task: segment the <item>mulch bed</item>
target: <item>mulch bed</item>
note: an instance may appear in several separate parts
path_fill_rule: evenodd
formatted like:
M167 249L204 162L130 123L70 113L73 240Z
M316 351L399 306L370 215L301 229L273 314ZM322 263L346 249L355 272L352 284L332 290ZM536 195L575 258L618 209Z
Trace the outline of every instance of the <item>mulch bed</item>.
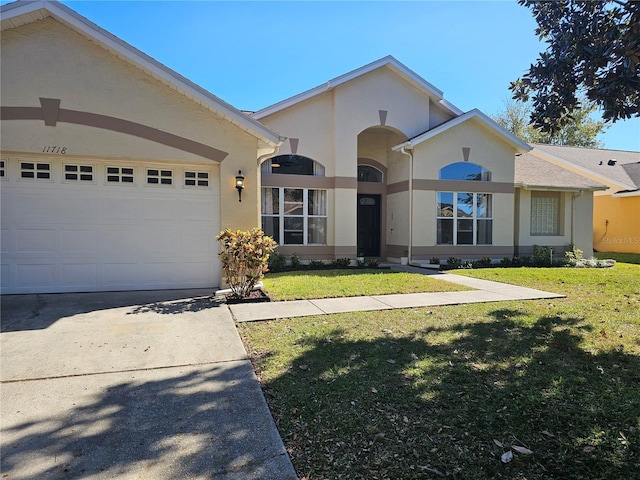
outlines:
M236 297L235 295L230 293L225 296L225 300L227 304L253 303L267 302L271 301L270 297L264 292L259 289L257 290L253 290L248 297L240 298Z

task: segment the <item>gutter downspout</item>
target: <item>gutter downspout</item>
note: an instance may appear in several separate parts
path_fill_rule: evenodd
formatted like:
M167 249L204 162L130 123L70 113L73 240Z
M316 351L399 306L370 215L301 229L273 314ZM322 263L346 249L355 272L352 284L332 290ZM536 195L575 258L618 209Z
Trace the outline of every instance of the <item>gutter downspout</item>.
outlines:
M407 145L402 147L398 150L404 155L409 156L409 208L408 249L407 248L408 256L408 264L411 265L412 261L412 252L413 220L413 153L406 150L413 150L413 145Z
M572 195L571 202L571 244L575 246L574 236L575 234L575 224L574 226L575 218L574 212L575 208L575 200L580 197L584 195L584 190L579 190L579 193Z

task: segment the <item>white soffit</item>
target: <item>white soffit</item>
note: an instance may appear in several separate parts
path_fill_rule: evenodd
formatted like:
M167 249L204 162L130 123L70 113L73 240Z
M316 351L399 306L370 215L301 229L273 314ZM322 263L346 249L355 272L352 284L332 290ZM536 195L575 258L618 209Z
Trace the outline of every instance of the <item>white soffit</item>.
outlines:
M378 60L330 80L323 84L272 105L253 113L252 117L256 119L260 119L280 111L337 87L352 80L382 67L386 67L403 78L415 87L437 100L441 106L456 116L462 114L463 112L443 98L443 92L424 79L401 63L392 56L387 56Z
M489 117L476 108L439 126L421 134L403 143L393 147L394 152L403 148L411 148L450 129L467 121L474 120L478 121L495 134L501 137L508 143L515 148L516 151L522 153L529 152L532 148L531 146L500 126Z
M283 142L284 138L206 90L90 21L73 10L57 1L45 0L18 1L2 6L0 11L2 15L1 26L2 31L50 17L59 21L89 39L96 42L119 57L136 66L187 97L259 139L267 145L276 146Z

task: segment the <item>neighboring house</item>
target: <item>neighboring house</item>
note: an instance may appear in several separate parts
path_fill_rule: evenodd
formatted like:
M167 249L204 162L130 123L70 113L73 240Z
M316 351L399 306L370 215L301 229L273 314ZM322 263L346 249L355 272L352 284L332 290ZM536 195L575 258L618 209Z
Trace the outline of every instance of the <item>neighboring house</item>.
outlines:
M594 192L593 219L593 246L597 251L608 252L625 252L640 253L640 152L532 144L531 154L538 158L606 185L608 190Z
M260 225L278 240L281 253L297 253L303 260L368 257L399 262L402 256L418 262L432 258L499 258L530 254L534 244L555 246L559 254L570 242L591 254L592 194L605 186L528 153L531 148L477 110L464 113L445 100L441 91L389 56L251 115L243 113L57 2L38 1L2 5L1 95L2 143L0 170L2 198L2 293L56 292L214 287L222 283L215 236L222 228L245 229ZM241 203L235 185L239 170L245 179Z

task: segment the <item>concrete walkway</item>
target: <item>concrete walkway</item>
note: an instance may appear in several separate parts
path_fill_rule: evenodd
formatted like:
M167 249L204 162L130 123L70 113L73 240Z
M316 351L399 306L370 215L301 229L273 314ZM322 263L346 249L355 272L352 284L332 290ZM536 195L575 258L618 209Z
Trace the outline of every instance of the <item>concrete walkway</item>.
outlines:
M305 300L229 305L235 321L240 322L340 313L419 307L520 300L531 300L565 297L563 295L491 281L467 277L459 275L436 272L415 267L392 266L393 270L414 272L433 276L437 279L454 283L475 289L470 291L427 293L399 294Z
M2 315L0 389L0 473L7 479L150 479L293 480L297 477L276 428L228 308L212 301L210 289L185 291L127 292L44 295L14 295L1 297Z

